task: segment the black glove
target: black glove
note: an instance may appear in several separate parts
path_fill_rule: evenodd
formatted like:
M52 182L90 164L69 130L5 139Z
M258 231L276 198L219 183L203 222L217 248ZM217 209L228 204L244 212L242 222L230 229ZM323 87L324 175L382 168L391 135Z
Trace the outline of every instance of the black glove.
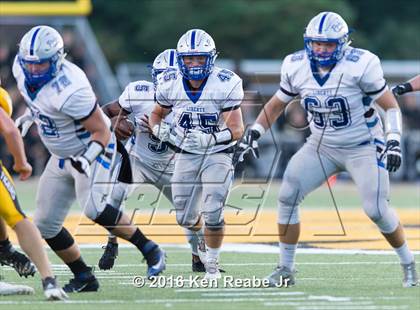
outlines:
M401 154L400 142L396 140L388 140L386 146L384 153L386 154L387 158L387 163L386 167L389 172L396 172L399 168L401 164L402 155Z
M258 144L257 140L261 137L260 133L257 130L253 129L249 129L247 133L238 143L234 153L233 160L233 165L235 165L240 162L244 161L244 156L249 152L251 152L255 158L259 158L259 153Z
M409 83L405 83L403 84L399 84L392 88L392 93L393 91L394 96L398 96L408 92L411 92L413 90L411 84Z
M88 177L90 177L90 164L87 159L83 156L75 157L71 156L73 157L70 157L71 163L74 169L76 169L79 173L84 174Z

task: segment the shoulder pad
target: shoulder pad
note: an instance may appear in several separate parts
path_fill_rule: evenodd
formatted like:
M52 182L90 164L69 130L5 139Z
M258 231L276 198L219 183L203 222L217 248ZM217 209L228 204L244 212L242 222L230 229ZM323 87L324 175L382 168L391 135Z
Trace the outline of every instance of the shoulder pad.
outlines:
M297 51L292 54L288 55L289 57L290 55L290 60L291 62L295 62L302 61L305 57L306 53L305 50L300 50L298 51Z

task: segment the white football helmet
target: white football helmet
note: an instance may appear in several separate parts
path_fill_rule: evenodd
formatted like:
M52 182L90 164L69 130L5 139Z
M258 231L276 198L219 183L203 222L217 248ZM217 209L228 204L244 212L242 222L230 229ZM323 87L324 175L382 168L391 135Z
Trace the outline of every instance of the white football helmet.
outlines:
M173 68L177 69L177 63L176 50L174 49L166 49L166 50L160 53L155 59L152 66L151 73L153 81L153 82L156 86L157 83L157 76L161 73L169 68Z
M186 32L179 40L177 46L177 51L178 65L183 77L189 80L202 80L208 76L209 76L213 69L215 60L217 56L215 43L211 36L201 29L193 29ZM184 62L183 56L207 56L204 66L187 67Z
M49 82L54 77L55 77L61 68L64 57L65 57L63 40L61 36L54 28L47 26L35 26L25 34L21 40L19 46L18 59L25 75L26 82L31 86L36 87L40 87ZM43 64L48 62L50 66L41 72L34 72L31 68L31 64Z
M310 60L322 66L330 66L335 64L343 57L344 51L348 46L351 43L348 38L349 34L349 29L343 18L339 15L333 12L322 12L313 17L307 26L304 35L305 50ZM333 42L337 44L336 49L331 53L315 53L312 47L312 41L329 42Z

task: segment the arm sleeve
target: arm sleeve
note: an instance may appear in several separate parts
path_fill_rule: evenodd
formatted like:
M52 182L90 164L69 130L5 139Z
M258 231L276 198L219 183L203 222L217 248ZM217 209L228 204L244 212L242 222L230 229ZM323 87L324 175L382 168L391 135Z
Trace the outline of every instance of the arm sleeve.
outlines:
M118 100L118 102L122 109L129 113L132 113L133 109L130 101L131 97L130 90L130 83L124 90L122 94L120 96Z
M94 111L96 107L96 97L91 88L83 88L76 91L70 95L61 107L62 112L76 120L80 120L81 121L89 117Z
M298 91L293 85L292 80L288 71L289 62L286 57L282 64L281 71L281 75L280 86L278 90L275 95L283 102L287 103L289 102L300 93Z
M383 75L383 71L378 57L374 56L367 65L367 66L360 80L360 84L361 89L365 94L369 96L374 100L382 95L388 88L385 80Z
M235 85L227 96L227 98L223 104L222 109L221 111L224 112L231 111L236 109L240 107L242 101L244 96L244 93L242 84L242 80L239 80L236 85Z
M168 88L163 88L159 83L156 90L156 93L155 98L159 105L163 106L162 107L170 109L174 105L168 99L169 95L167 89Z

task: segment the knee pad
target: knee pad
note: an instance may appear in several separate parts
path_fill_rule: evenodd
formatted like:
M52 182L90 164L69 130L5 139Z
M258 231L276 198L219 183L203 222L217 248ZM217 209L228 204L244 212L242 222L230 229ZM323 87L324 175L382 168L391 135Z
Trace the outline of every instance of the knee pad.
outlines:
M381 217L377 218L375 218L374 222L378 227L381 232L387 234L394 232L397 228L399 224L399 220L397 215L394 209L388 208L383 213Z
M290 206L279 203L278 210L278 216L277 223L280 224L295 224L299 223L300 219L299 218L299 208L296 204L296 206Z
M215 224L208 223L206 220L205 224L206 228L211 231L219 231L223 229L225 225L225 224L224 220L220 221L219 223Z
M199 216L196 217L190 216L182 210L176 210L176 218L178 225L179 225L187 229L188 229L195 226L197 223L199 219Z
M105 208L100 214L94 221L105 228L109 231L112 231L115 227L119 221L122 215L122 211L121 213L120 210L115 208L108 204L107 204Z
M288 180L284 180L281 187L280 192L278 199L278 224L295 224L299 223L299 213L298 207L303 198L300 188L296 182L291 182Z
M62 228L58 234L54 237L46 239L45 240L52 250L56 252L57 251L68 249L70 247L74 244L74 240L70 233L63 227Z

